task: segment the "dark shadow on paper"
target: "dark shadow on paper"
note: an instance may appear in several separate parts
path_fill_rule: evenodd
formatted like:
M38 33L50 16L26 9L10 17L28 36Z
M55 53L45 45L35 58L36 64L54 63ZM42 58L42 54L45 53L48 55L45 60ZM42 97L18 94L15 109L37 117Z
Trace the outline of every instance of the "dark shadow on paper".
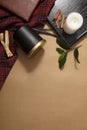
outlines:
M29 57L23 52L21 48L19 48L17 49L18 57L18 58L21 63L25 68L27 72L31 72L35 70L37 67L38 65L39 67L39 64L41 61L44 55L44 49L42 48L33 56L31 58L27 58Z

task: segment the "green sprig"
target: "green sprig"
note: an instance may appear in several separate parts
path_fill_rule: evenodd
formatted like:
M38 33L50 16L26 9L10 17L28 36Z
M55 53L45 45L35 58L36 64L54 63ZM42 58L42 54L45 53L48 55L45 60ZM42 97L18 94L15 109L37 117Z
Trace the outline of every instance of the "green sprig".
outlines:
M61 48L56 48L56 50L60 55L58 58L58 62L60 70L61 69L63 69L67 59L67 56L68 52L73 51L74 57L76 62L79 63L80 63L79 58L79 50L77 49L81 46L74 48L73 49L65 50Z
M56 48L56 50L60 55L58 59L59 67L61 69L63 69L64 66L66 61L67 55L68 52L63 50L64 49L58 48Z
M78 48L75 48L74 51L74 57L78 64L79 62L80 64L79 57L79 53Z

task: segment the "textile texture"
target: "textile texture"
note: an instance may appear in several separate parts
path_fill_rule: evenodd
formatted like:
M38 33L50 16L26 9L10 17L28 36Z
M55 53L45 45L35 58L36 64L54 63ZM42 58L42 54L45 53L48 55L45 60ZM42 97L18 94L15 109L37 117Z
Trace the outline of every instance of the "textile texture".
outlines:
M0 88L2 87L9 73L17 58L17 55L16 50L17 46L14 41L13 36L14 30L15 30L21 26L25 24L27 24L32 27L42 28L46 22L47 20L47 16L49 13L55 1L56 0L41 0L37 7L34 11L28 22L27 22L20 18L8 11L1 7L0 8L0 33L4 32L5 30L9 30L10 34L10 50L12 51L13 55L13 57L9 58L7 58L5 51L2 45L0 43Z

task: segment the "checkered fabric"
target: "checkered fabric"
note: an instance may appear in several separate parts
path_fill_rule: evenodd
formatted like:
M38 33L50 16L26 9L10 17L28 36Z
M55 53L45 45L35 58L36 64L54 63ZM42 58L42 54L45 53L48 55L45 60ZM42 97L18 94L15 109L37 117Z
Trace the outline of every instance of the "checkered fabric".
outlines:
M5 31L6 29L9 30L10 34L10 49L14 55L13 57L9 58L7 58L5 51L2 45L0 43L0 88L2 87L9 73L17 58L17 55L16 50L17 46L14 42L13 35L14 32L12 31L15 30L21 26L25 24L27 24L32 27L42 28L46 22L47 18L48 13L49 15L50 10L53 5L55 1L56 0L41 0L38 6L37 7L34 11L31 17L28 22L27 22L20 18L10 12L9 12L1 7L0 8L0 33Z

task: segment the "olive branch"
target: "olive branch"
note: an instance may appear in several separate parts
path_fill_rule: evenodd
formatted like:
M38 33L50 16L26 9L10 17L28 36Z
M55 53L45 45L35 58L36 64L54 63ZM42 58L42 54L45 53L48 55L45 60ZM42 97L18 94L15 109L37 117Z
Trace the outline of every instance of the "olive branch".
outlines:
M65 49L60 48L56 48L56 50L59 54L58 60L59 68L62 69L63 69L66 62L68 53L71 51L73 51L73 55L76 63L80 63L79 58L79 49L78 51L79 47L81 47L81 45L72 49L65 50Z

